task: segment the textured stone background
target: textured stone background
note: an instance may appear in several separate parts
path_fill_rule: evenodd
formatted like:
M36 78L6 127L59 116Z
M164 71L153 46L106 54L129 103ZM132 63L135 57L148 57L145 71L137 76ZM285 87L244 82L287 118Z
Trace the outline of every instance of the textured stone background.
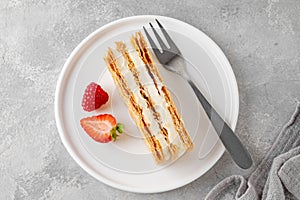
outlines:
M281 128L293 111L297 100L300 96L300 0L264 0L236 0L215 0L188 1L184 0L166 1L157 0L151 1L132 1L102 0L98 1L42 0L32 1L0 0L0 91L1 95L0 106L0 199L91 199L202 199L213 186L224 178L232 174L249 174L250 170L244 171L237 168L226 153L216 165L202 177L183 188L160 194L145 195L123 192L102 184L83 171L70 157L60 141L54 121L53 105L56 82L65 60L78 43L94 30L107 23L123 17L144 14L156 14L174 17L189 23L204 31L218 43L230 60L238 82L240 94L240 113L237 129L237 133L253 155L256 163L260 161Z

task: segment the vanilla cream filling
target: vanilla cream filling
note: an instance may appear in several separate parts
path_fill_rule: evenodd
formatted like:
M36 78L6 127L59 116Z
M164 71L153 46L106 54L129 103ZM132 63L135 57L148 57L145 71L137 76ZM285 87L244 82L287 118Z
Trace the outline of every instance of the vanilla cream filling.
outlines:
M160 114L162 122L162 126L167 129L168 133L168 138L170 142L171 143L177 146L178 150L179 150L179 154L183 153L185 150L183 143L182 143L174 125L171 114L170 113L167 108L169 105L164 98L162 88L163 84L154 73L153 75L156 81L160 94L158 94L156 87L152 79L147 70L145 65L140 58L137 52L133 51L131 53L130 51L130 56L133 62L139 73L139 78L142 85L148 92L153 102L154 102L156 111Z
M149 124L149 128L152 134L155 135L156 139L159 141L161 146L166 160L170 160L171 154L168 147L169 146L164 138L164 135L159 133L161 131L157 122L154 118L152 112L147 106L146 100L141 96L140 92L139 87L136 83L133 75L129 69L127 60L122 56L117 56L119 57L116 57L117 66L118 66L120 72L124 78L127 85L130 90L135 98L138 104L141 106L143 115L146 123ZM154 84L153 81L152 84Z

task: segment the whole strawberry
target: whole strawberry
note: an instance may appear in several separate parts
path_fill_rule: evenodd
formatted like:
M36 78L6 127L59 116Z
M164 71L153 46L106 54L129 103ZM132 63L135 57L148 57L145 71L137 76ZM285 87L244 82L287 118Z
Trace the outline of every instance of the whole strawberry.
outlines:
M84 95L82 100L82 104L83 110L90 112L95 110L99 108L107 102L109 98L108 94L97 84L93 82L91 82L87 87L84 93Z

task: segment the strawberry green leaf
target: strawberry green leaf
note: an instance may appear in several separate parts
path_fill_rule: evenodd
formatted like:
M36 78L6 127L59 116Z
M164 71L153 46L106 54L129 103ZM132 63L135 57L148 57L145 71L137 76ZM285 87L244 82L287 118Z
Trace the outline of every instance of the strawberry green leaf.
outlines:
M124 128L124 124L120 123L117 123L117 127Z
M116 127L113 127L110 132L111 136L114 142L115 141L116 141L117 138Z
M116 128L116 129L119 133L123 133L123 131L124 125L120 123L117 123Z

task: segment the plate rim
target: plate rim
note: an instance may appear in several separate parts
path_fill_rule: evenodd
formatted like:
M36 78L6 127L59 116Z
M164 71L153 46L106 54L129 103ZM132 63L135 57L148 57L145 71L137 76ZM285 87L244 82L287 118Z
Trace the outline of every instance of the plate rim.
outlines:
M63 66L58 78L55 91L54 107L56 126L61 140L63 144L67 151L75 162L85 171L93 177L99 181L109 186L125 191L139 193L158 193L173 190L184 186L199 178L206 173L217 163L224 153L225 149L223 145L220 146L221 153L217 156L215 163L213 164L203 173L186 181L178 183L177 185L173 185L170 187L163 187L159 189L148 189L134 188L126 185L122 185L113 181L108 178L101 176L92 170L88 168L72 148L67 139L64 129L62 113L60 109L61 100L61 93L63 92L65 83L66 82L65 78L71 70L69 66L73 61L76 56L88 41L101 32L108 28L120 23L137 19L144 18L162 18L176 22L183 23L188 26L202 33L209 41L213 45L218 49L221 54L222 58L226 65L229 65L229 68L226 73L232 76L230 77L232 90L235 93L232 98L236 101L236 112L238 113L233 113L232 124L231 126L233 130L235 130L239 114L239 92L237 83L236 78L231 65L228 59L220 47L207 35L199 29L188 23L175 18L165 16L157 15L137 15L123 18L112 21L98 28L86 37L76 46L68 57Z

